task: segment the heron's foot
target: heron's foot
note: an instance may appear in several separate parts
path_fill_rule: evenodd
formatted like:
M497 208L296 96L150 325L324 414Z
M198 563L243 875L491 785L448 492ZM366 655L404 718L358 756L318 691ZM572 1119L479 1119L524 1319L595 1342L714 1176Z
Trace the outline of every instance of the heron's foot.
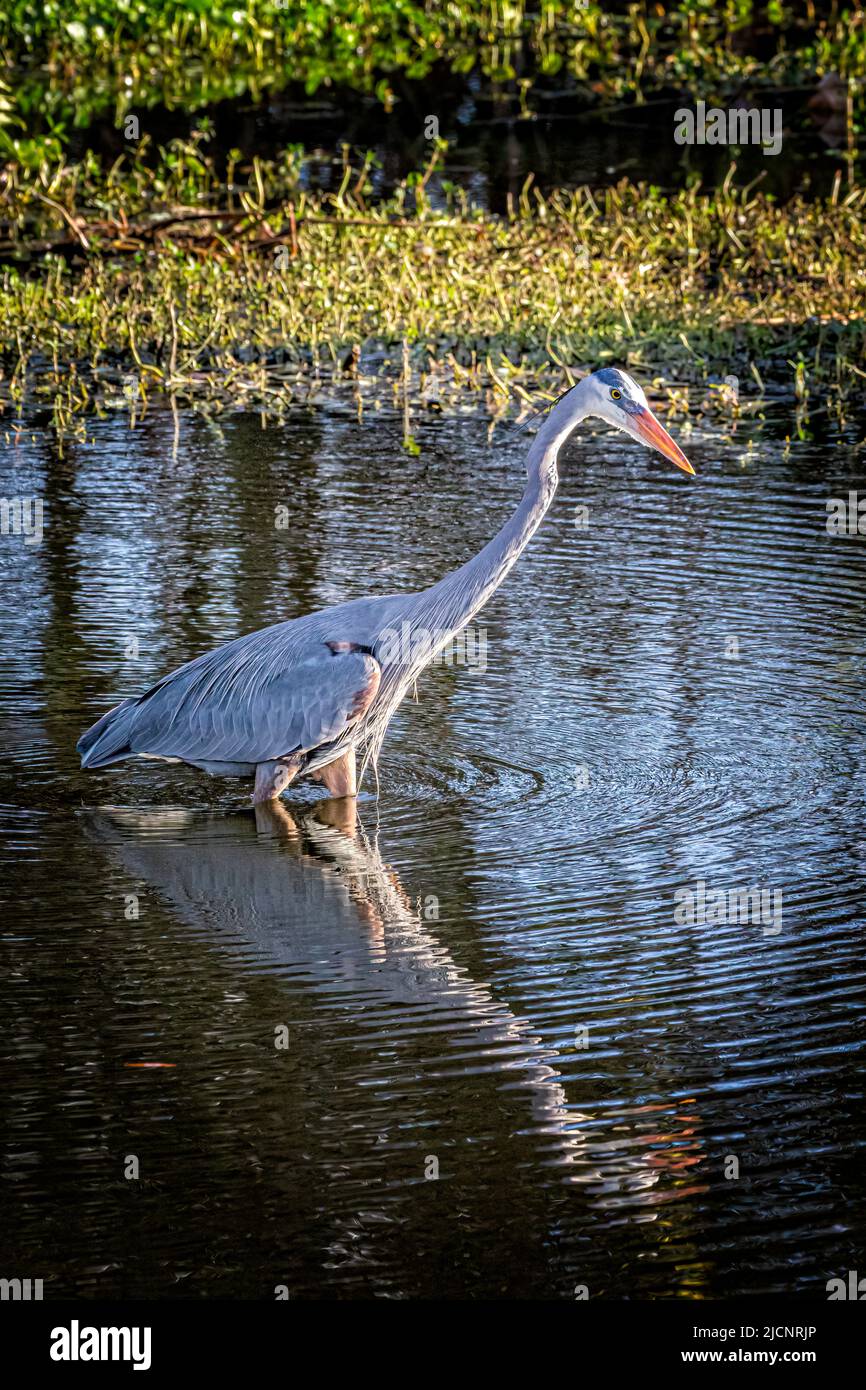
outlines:
M295 763L272 760L257 765L252 800L254 806L274 800L279 797L296 775L298 768Z
M301 837L297 822L280 799L269 799L255 806L254 812L257 831L284 840L298 841Z
M313 779L324 785L333 798L357 797L356 761L354 748L350 748L339 758L312 774Z
M353 797L345 797L338 799L329 799L318 802L312 816L318 823L339 831L348 838L354 838L357 826L357 800Z

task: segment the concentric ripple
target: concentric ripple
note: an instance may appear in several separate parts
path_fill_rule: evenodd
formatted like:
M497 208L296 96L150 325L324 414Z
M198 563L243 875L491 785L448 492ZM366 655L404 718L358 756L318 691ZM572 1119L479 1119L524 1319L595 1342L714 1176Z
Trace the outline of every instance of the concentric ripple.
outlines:
M0 1070L7 1111L1 1172L14 1200L0 1204L5 1266L47 1278L52 1295L271 1297L280 1283L295 1297L569 1297L584 1283L595 1297L693 1298L788 1292L822 1297L826 1279L863 1259L864 1187L864 649L866 545L826 533L826 500L857 486L859 430L821 446L692 434L693 480L606 434L585 432L567 448L557 502L514 574L475 621L483 661L429 670L395 721L354 813L300 785L275 810L252 812L246 785L144 762L83 776L72 751L80 730L113 702L226 637L357 594L422 588L481 548L520 496L525 437L472 420L420 422L418 459L402 449L402 423L381 412L372 422L313 414L277 433L241 416L226 421L218 441L202 422L184 418L176 460L173 424L151 414L133 434L113 418L61 463L40 444L21 443L7 491L44 496L49 520L42 547L0 549L9 612L3 642L2 880L13 903L1 935L10 1011ZM131 1205L117 1155L137 1153L145 1176ZM291 498L293 527L274 532L274 506Z

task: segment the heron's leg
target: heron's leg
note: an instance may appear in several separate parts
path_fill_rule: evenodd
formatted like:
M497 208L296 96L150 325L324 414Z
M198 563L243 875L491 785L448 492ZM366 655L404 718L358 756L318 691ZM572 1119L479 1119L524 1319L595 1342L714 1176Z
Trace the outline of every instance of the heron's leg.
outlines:
M298 769L296 763L272 760L258 764L256 768L255 782L252 800L254 805L259 804L276 799L294 778Z
M323 784L334 798L356 797L357 791L355 748L349 748L341 757L314 773L315 779Z

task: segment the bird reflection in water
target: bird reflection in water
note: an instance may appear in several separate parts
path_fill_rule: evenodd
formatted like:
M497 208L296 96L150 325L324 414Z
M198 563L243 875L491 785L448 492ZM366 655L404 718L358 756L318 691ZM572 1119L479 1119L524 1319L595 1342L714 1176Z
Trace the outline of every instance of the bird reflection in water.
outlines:
M541 1143L543 1164L566 1167L563 1180L580 1184L593 1204L602 1207L650 1207L696 1190L693 1171L702 1164L698 1114L684 1102L617 1110L615 1124L575 1109L567 1100L563 1073L581 1073L586 1052L567 1057L546 1043L535 1026L498 998L491 984L473 978L442 942L365 831L352 797L292 807L278 800L235 814L200 813L172 808L147 811L116 808L82 813L89 833L121 861L126 873L150 884L178 918L209 937L238 942L264 966L301 981L325 1005L320 1022L333 1024L336 1004L342 1025L350 1002L359 1032L414 1034L413 1072L431 1093L437 1079L489 1073L526 1099L528 1115L516 1125Z

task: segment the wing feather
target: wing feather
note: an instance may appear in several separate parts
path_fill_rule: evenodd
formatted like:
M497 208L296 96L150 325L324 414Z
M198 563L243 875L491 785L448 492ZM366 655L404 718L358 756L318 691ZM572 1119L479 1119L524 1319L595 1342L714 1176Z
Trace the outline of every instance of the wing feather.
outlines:
M177 669L136 700L125 701L83 736L79 746L87 766L96 766L133 753L177 758L196 764L254 764L296 752L309 751L339 739L362 717L377 693L382 669L368 646L342 637L339 620L333 627L300 619L236 640Z

